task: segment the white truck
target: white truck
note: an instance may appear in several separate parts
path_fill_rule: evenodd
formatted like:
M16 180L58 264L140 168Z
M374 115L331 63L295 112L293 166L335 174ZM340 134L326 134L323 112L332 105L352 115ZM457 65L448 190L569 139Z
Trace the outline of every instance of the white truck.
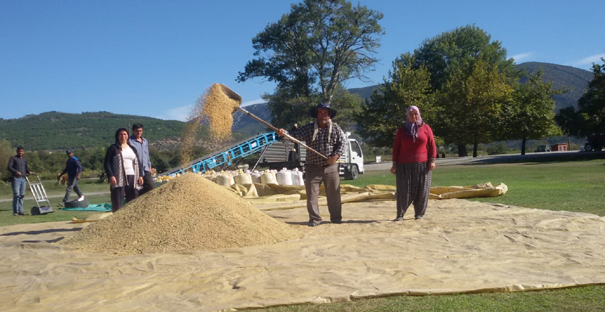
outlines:
M305 147L286 140L282 140L272 144L260 155L258 164L279 170L283 168L291 169L298 168L304 171L306 160L307 151ZM351 133L346 131L345 135L346 141L344 154L338 159L340 175L347 179L357 179L358 175L364 173L364 162L363 153L360 144L356 139L350 138Z

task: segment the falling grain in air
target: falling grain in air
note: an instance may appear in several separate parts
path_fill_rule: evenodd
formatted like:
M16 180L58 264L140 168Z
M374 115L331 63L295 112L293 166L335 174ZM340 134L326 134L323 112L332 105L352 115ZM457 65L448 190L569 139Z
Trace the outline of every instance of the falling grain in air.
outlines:
M211 142L215 144L219 144L232 138L232 134L231 130L233 125L233 111L240 103L227 96L222 90L219 84L214 84L208 88L198 100L189 115L189 120L183 134L183 140L181 160L181 165L188 164L192 159L192 149L196 141L197 129L200 122L208 126Z

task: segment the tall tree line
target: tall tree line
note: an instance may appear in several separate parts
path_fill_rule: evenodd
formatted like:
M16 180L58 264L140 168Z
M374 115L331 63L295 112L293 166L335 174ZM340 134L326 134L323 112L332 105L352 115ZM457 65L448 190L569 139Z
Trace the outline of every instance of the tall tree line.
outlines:
M492 41L490 35L475 25L467 25L426 40L412 53L405 53L393 62L393 69L380 87L367 102L357 120L363 134L373 145L386 146L392 144L397 128L402 125L406 117L402 110L411 105L417 105L423 113L423 119L429 122L442 143L458 145L459 156L467 156L466 145L473 145L473 157L477 156L478 144L499 140L522 139L522 154L525 153L526 139L539 139L556 133L554 118L554 100L550 97L563 91L553 90L552 83L543 83L541 73L529 76L529 83L521 84L518 79L528 75L516 69L513 59L506 58L506 51L498 41Z
M518 81L527 74L517 70L513 59L507 57L507 53L501 42L492 39L488 33L474 25L463 26L428 39L411 53L404 53L393 62L393 67L378 88L362 106L360 98L347 94L341 84L350 79L364 79L366 73L372 69L377 60L374 55L385 32L379 24L384 14L359 5L354 6L347 0L306 0L292 5L291 11L276 22L270 24L252 40L256 58L248 62L237 78L238 82L260 77L278 83L275 93L264 95L273 116L273 123L280 127L309 121L308 109L320 102L329 103L339 111L336 121L344 128L357 130L367 142L376 147L391 147L397 130L405 122L407 106L416 105L421 109L423 119L430 123L440 143L457 145L460 156L467 156L466 145L473 145L473 156L477 156L478 145L496 140L521 139L523 155L527 139L538 139L557 133L553 115L554 101L551 96L563 91L553 90L551 83L543 82L541 74L529 75L526 85Z
M593 72L593 78L589 83L588 88L584 94L578 101L578 107L577 111L574 107L568 107L560 110L556 117L557 123L566 134L581 137L589 136L591 139L588 144L592 150L601 150L605 144L605 58L601 58L602 64L593 64L592 68Z

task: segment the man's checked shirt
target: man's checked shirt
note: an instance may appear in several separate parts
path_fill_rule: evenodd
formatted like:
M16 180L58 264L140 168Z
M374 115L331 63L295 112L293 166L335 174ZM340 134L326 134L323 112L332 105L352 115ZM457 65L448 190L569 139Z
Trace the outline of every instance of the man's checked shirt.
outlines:
M329 126L325 128L319 128L315 140L313 140L313 137L315 121L303 126L297 130L290 131L288 134L297 139L304 142L309 146L327 157L335 155L339 155L342 156L345 150L345 136L343 131L336 123L332 122L332 129L329 142L328 141ZM307 150L306 159L307 164L317 165L318 166L327 166L328 164L326 160L312 151Z

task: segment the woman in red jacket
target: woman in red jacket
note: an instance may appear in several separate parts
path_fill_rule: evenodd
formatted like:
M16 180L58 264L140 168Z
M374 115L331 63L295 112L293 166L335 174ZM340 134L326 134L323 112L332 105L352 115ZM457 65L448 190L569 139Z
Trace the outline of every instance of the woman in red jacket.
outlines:
M412 106L408 108L407 120L402 128L398 129L394 143L393 148L391 173L396 174L397 200L397 217L394 221L403 221L403 216L410 205L413 201L415 213L415 219L421 219L424 215L427 207L431 183L431 172L435 167L436 147L432 129L422 121L418 107Z

